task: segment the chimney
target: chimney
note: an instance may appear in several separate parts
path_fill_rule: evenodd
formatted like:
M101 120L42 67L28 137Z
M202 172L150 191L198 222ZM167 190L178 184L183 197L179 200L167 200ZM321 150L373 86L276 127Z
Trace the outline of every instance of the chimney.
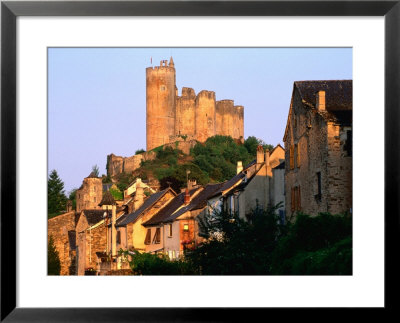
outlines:
M257 148L257 152L256 163L259 164L264 163L264 150L262 146L263 145L259 145Z
M238 161L237 164L237 174L239 174L242 170L243 172L243 168L242 161Z
M326 110L325 105L325 91L319 91L317 92L316 101L316 106L318 111L324 111Z
M197 184L197 181L195 180L189 180L188 183L188 189L190 190L194 188Z
M190 197L188 188L186 188L185 193L184 200L184 204L187 205L190 203Z
M265 151L265 163L267 167L270 167L270 153L268 149Z
M140 178L137 178L136 183L136 190L134 202L134 207L135 211L143 204L144 196L144 190L143 192L142 182Z

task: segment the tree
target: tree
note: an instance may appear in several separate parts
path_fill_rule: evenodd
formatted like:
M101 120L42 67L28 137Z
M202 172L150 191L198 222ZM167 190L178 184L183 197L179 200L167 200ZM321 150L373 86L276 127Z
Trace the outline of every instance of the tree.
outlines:
M145 152L145 150L144 149L140 149L135 151L135 155L137 155Z
M72 201L72 207L75 211L76 207L76 193L78 189L77 188L73 188L75 189L72 189L69 193L68 199Z
M57 252L54 242L53 238L50 234L50 237L48 241L48 275L60 275L61 268L61 264L58 251Z
M264 149L269 149L270 151L274 148L273 145L267 144L261 139L257 138L254 136L250 136L244 141L244 145L247 150L251 155L255 156L256 154L257 148L259 145L263 146Z
M99 177L99 168L97 164L93 166L92 167L92 173L97 177Z
M52 170L48 179L48 213L49 217L54 214L56 215L65 210L66 206L67 199L64 190L64 184L61 179L60 179L56 170Z

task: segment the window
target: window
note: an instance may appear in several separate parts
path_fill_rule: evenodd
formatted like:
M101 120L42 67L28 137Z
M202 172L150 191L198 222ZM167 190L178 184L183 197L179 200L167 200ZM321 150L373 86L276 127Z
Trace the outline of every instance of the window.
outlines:
M295 146L291 145L289 151L290 167L290 169L294 169L294 147Z
M94 197L94 202L96 202L96 197Z
M346 152L348 157L351 157L352 155L352 130L348 130L347 133L347 138L344 147L344 151Z
M168 227L168 236L171 237L172 237L172 224L169 224Z
M300 186L295 186L297 187L293 187L291 191L291 211L300 211L301 209L301 201Z
M165 91L165 86L163 85L161 85L160 89L161 91Z
M321 201L322 191L321 173L322 172L317 172L317 195L315 196L318 201Z
M119 231L117 231L116 242L117 244L121 244L121 232Z
M146 237L145 238L145 242L143 242L147 245L149 245L151 241L151 229L147 229Z
M160 228L156 228L156 230L153 240L153 244L159 244L161 239L160 238Z
M188 224L184 224L183 227L183 231L189 231L189 225Z

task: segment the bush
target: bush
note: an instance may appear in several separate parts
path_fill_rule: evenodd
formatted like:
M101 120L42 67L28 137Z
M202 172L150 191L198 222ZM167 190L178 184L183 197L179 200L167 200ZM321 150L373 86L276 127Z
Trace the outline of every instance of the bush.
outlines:
M134 275L176 275L191 274L192 272L189 263L182 260L176 260L170 261L165 255L161 254L155 255L157 254L141 253L137 252L133 255L127 252L128 251L123 251L122 253L130 256L129 264L131 268Z
M345 215L332 215L326 213L313 217L303 214L298 214L295 224L290 224L286 235L280 239L278 244L272 256L272 272L275 274L335 274L351 273L352 268L351 264L352 254L351 240L352 232L352 217ZM334 258L336 252L342 252L340 258L342 265L338 266L337 262L339 258Z

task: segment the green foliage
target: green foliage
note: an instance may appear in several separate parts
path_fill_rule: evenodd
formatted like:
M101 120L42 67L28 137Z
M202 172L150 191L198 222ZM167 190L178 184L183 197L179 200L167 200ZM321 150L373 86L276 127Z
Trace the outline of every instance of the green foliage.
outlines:
M135 151L135 155L136 155L146 152L144 149L140 149Z
M64 184L61 179L60 179L56 170L52 170L49 176L48 181L48 215L55 215L59 214L66 209L66 203L67 199L65 195L64 188Z
M72 189L69 193L68 199L72 201L72 207L74 211L76 208L76 193L78 189L77 188L73 188L75 189Z
M160 190L163 190L169 187L171 187L175 192L179 193L182 186L183 188L185 184L186 183L182 181L175 178L177 177L171 176L167 176L169 177L165 177L160 180Z
M108 174L107 176L103 175L102 178L102 183L107 184L107 183L111 183L112 181L110 176Z
M314 217L300 213L297 217L296 222L290 226L286 235L279 242L273 254L272 269L272 273L277 274L339 274L351 274L352 250L351 240L352 234L352 218L347 215L332 215L324 213Z
M218 182L228 180L236 174L236 169L237 161L242 161L245 166L249 162L255 157L250 154L244 146L236 143L231 137L218 135L213 137L208 138L204 144L200 143L196 144L192 149L191 154L194 158L194 163L215 182Z
M55 246L54 243L53 237L50 235L48 242L48 275L60 275L61 268L61 264L58 251L57 251Z
M115 200L123 200L123 192L121 192L117 187L116 189L112 187L109 190L109 191Z
M92 165L92 173L97 177L99 177L99 169L98 165L94 165L93 167Z
M257 138L253 136L249 136L244 142L244 145L247 150L250 154L254 156L256 155L257 147L260 145L262 145L264 149L269 149L270 151L275 147L271 146L273 145L267 144L261 139Z
M230 214L226 212L215 212L210 215L206 214L198 218L199 227L204 236L208 237L208 240L195 250L187 252L185 258L193 268L196 268L196 273L206 275L232 275L269 274L270 262L270 255L276 245L279 234L279 227L275 212L275 208L270 208L265 211L257 207L251 214L251 220L248 222L241 219L235 214Z
M135 254L128 253L127 251L119 251L127 257L130 257L129 264L132 270L134 275L176 275L193 274L189 263L182 260L178 260L170 261L165 255L161 254L155 255L157 254L141 253L135 250Z
M121 173L117 175L116 176L115 178L117 182L116 186L117 184L118 189L122 192L132 183L135 178L136 177L132 174L125 173Z

